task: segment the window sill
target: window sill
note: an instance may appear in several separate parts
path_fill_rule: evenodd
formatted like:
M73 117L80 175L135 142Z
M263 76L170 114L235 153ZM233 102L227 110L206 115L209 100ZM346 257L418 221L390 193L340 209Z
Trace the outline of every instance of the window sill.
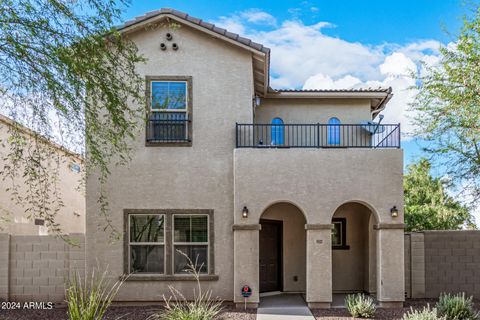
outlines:
M166 275L144 274L145 275L137 274L131 274L124 280L127 281L183 281L196 281L193 275ZM199 276L199 281L217 281L220 277L217 275L212 275L204 274ZM124 276L121 276L120 279L124 279Z
M332 250L349 250L350 248L350 246L348 245L344 245L342 246L332 246Z
M151 141L146 141L145 144L146 147L191 147L193 142L189 141L169 142L163 141L155 142Z

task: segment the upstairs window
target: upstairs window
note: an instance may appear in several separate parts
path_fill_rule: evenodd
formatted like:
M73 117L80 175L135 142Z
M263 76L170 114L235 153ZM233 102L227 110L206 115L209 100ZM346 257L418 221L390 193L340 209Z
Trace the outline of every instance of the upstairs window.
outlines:
M150 110L147 129L147 143L161 143L165 142L170 143L187 142L191 142L191 127L189 124L191 121L191 104L189 100L191 78L187 77L148 77L148 86Z
M284 143L284 123L282 119L277 117L272 120L271 125L272 123L271 130L271 144L274 145L283 145Z
M328 144L331 145L339 145L340 143L340 128L341 128L340 124L341 124L339 119L335 117L333 117L329 119L328 124L328 134L327 132L328 138Z

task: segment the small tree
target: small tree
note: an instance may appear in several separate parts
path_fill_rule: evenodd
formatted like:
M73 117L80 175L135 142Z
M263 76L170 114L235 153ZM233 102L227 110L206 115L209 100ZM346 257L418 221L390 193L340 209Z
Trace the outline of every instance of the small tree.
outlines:
M437 230L458 230L465 226L469 228L475 228L474 220L468 208L448 195L446 182L440 178L434 178L430 173L431 166L429 160L422 158L419 162L411 164L407 167L407 171L404 177L405 220L406 227L406 231Z
M412 105L417 127L416 135L420 138L428 141L429 145L425 149L441 166L457 185L462 187L471 198L472 202L480 198L480 56L480 8L475 8L471 16L464 18L464 25L457 39L447 46L440 48L441 59L437 65L431 66L425 66L426 72L422 73L418 79L418 94Z
M11 138L1 142L8 145L6 153L2 155L5 165L1 173L3 178L13 181L9 187L14 199L23 205L30 218L43 217L49 228L58 233L62 232L54 220L60 204L58 194L50 195L55 192L61 158L50 159L55 150L44 139L53 139L60 134L63 144L83 153L88 150L86 162L87 172L94 170L101 184L98 200L105 219L104 229L116 234L107 214L107 200L104 186L112 165L125 163L129 158L129 140L135 136L137 125L146 112L143 80L136 71L137 64L144 61L133 42L115 30L114 25L120 22L121 8L128 0L113 1L107 0L64 1L57 0L1 0L0 5L0 111L28 125L35 132L32 139L22 139L17 127L12 127ZM19 197L17 186L23 184L28 186L29 197Z

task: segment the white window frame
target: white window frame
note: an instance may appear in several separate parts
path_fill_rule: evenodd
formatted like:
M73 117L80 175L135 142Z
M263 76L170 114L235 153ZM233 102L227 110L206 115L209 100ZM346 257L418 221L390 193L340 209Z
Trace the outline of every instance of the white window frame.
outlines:
M193 213L187 213L185 214L172 214L172 230L171 234L172 246L171 264L172 270L172 274L177 276L185 274L183 273L175 273L175 254L176 250L175 249L176 245L182 246L180 245L189 246L191 245L196 246L207 246L207 259L206 272L201 274L210 274L210 262L211 264L210 257L210 218L208 214L198 213L197 214ZM207 219L207 242L175 242L175 216L185 217L198 216L205 216ZM196 261L191 261L194 263Z
M151 112L185 112L186 114L186 120L188 117L188 85L189 85L188 81L184 80L150 80L150 106ZM185 83L185 109L154 109L153 106L153 83L155 82L170 82L181 83Z
M148 213L132 213L128 215L128 270L130 274L132 269L131 266L131 246L138 245L151 245L155 246L163 245L164 264L162 273L158 272L152 273L139 273L137 274L146 275L150 274L155 275L162 275L166 274L166 218L166 214ZM130 227L131 221L130 216L163 216L163 242L131 242L131 225Z

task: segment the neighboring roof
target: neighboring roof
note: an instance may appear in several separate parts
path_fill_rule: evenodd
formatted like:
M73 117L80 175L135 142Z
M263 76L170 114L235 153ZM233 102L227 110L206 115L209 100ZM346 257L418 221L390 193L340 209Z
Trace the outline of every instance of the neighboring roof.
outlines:
M142 16L135 17L133 20L126 21L124 24L117 27L117 30L121 31L127 28L150 19L157 17L161 15L169 14L194 24L212 31L219 35L224 36L232 40L237 41L242 44L250 47L254 49L262 52L268 54L270 53L270 48L265 47L261 44L254 42L250 39L241 36L235 33L229 32L225 29L217 27L213 24L206 22L201 19L193 17L183 12L169 8L161 8L161 9L149 12L148 12Z
M34 131L30 129L16 121L8 117L1 114L0 115L0 121L9 126L13 126L18 127L20 131L30 136L36 136L40 137L40 139L56 148L57 150L65 152L68 155L78 159L79 161L83 162L84 158L79 154L72 151L61 145Z

